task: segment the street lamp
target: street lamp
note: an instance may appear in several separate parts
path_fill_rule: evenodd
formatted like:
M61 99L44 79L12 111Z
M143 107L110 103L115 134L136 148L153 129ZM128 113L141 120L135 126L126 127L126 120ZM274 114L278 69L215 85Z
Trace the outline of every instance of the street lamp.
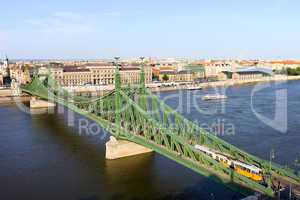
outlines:
M140 57L141 62L143 63L143 62L145 58L146 57Z
M269 165L270 169L270 173L271 173L272 165L272 161L275 157L275 152L273 148L272 148L270 152L270 167Z
M114 62L117 67L118 67L118 62L120 59L120 57L114 57L115 62Z

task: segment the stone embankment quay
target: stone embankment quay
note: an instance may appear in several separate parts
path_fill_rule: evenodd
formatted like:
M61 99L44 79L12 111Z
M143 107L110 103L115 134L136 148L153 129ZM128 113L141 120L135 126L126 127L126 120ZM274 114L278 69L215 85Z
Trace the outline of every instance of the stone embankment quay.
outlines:
M30 99L31 98L27 95L24 95L23 93L23 95L19 97L15 97L13 94L13 91L9 88L0 88L0 104L6 104L15 103L17 101L29 101Z
M226 87L235 85L252 84L263 82L283 81L296 80L300 80L300 76L288 76L276 75L278 76L267 77L259 79L251 80L232 80L220 81L200 83L195 85L192 85L201 88ZM65 87L69 92L80 93L87 93L91 92L91 93L95 92L97 96L101 96L114 89L114 86L96 86L82 87L76 86L78 87ZM7 103L14 103L16 97L13 96L13 91L9 88L0 88L0 104ZM186 85L173 86L165 87L153 87L153 84L150 88L151 91L155 92L174 91L179 90L183 90L188 89ZM24 94L20 97L17 98L22 101L30 101L30 97Z
M300 80L300 76L280 76L265 77L260 79L246 80L232 80L220 81L210 82L200 83L193 86L196 86L203 89L205 88L224 87L232 86L234 85L253 84L265 82L287 81L292 80ZM155 92L171 91L178 90L183 90L188 88L184 85L179 85L181 86L167 87L161 87L151 88L152 91Z

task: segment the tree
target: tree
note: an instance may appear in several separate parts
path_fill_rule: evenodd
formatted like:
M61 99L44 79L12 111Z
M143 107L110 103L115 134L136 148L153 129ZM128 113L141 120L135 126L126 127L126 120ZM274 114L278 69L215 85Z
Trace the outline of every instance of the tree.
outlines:
M159 77L157 75L153 74L152 75L152 80L154 81L158 81L159 79Z
M291 76L300 75L300 67L295 68L297 69L287 68L287 74Z
M169 79L168 75L166 74L164 74L162 78L164 81L168 81Z

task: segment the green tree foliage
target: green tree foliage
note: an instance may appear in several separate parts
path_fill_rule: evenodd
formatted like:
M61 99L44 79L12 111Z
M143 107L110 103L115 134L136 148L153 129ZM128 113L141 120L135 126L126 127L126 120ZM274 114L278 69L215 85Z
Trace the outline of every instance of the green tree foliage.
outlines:
M159 77L157 75L153 74L152 75L152 80L154 81L158 81L159 79Z
M289 76L293 76L300 75L300 67L298 67L293 69L291 68L287 68L287 73Z
M169 79L168 75L166 74L164 74L162 78L164 81L168 81Z

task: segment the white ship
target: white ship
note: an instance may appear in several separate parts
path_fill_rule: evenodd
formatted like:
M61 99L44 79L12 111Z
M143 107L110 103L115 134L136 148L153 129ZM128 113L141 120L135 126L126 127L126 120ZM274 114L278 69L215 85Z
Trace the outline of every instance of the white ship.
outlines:
M227 96L225 95L216 94L214 95L206 95L202 97L202 100L218 100L227 99Z
M203 88L199 86L187 86L186 89L189 90L200 90Z

